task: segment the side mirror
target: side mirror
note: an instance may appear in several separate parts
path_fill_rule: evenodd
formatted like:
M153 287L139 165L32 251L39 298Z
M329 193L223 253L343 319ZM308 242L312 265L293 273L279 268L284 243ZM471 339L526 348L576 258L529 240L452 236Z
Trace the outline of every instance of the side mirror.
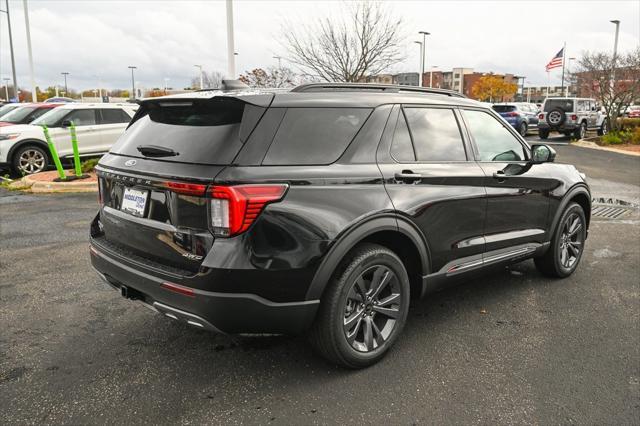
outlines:
M66 128L71 126L71 121L69 120L63 120L61 124L62 129L63 128Z
M548 145L541 144L539 145L532 145L531 150L531 163L535 164L539 164L549 162L554 162L556 155L556 151Z

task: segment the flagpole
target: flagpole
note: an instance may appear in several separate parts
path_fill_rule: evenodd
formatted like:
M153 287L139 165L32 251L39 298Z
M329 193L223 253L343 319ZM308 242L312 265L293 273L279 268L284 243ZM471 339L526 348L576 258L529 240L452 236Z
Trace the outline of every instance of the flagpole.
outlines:
M562 75L561 90L562 96L567 96L565 95L564 84L565 64L566 50L566 42L565 42L563 47L562 66Z

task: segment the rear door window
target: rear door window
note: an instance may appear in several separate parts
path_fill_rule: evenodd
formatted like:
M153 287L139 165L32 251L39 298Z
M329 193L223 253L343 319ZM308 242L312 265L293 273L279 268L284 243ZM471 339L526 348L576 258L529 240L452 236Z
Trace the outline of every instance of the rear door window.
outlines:
M364 123L372 110L363 108L288 108L263 161L263 165L304 165L315 164L320 165L333 163L342 155Z
M96 110L92 109L78 109L74 110L65 117L65 120L72 121L76 127L83 126L90 126L96 124Z
M464 144L456 118L452 109L436 108L409 107L404 109L405 114L416 153L417 161L437 162L442 161L466 161L466 156Z
M393 141L391 149L391 154L394 159L399 162L414 162L416 159L411 138L405 118L404 113L400 111L395 129Z
M132 118L121 109L117 108L113 108L105 109L107 108L99 110L101 118L100 124L115 124L128 123Z

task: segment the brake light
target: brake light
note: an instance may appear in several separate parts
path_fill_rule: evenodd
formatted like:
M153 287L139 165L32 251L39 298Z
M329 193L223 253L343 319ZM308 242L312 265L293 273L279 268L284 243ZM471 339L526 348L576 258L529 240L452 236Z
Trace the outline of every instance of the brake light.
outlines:
M543 118L544 120L544 114L542 113L541 112L538 116L538 118L542 120Z
M210 214L212 230L215 236L226 237L237 235L247 230L262 211L266 204L282 200L289 185L283 184L266 184L262 185L213 186L211 189Z
M507 116L512 117L518 117L520 114L516 112L509 112L507 115Z
M204 196L206 191L206 185L201 184L197 184L176 182L165 182L164 185L166 188L174 192L186 195L199 196Z
M577 115L573 114L575 115L571 115L571 120L575 121L576 119L577 121Z

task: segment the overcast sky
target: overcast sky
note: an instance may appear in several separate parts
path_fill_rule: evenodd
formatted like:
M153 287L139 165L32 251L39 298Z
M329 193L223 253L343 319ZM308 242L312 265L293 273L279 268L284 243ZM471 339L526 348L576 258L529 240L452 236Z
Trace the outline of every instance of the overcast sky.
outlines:
M62 83L61 71L69 71L69 86L76 89L96 88L99 78L105 88L126 88L130 86L129 64L137 66L136 77L143 87L162 86L166 77L170 87L186 87L197 73L194 64L203 64L206 70L226 71L226 17L224 1L110 1L88 0L81 1L29 0L29 8L36 83L42 87ZM483 72L509 72L524 76L533 84L547 85L545 65L566 41L568 56L579 56L583 50L613 50L615 26L608 22L613 19L621 20L619 51L627 51L638 46L640 35L640 0L624 1L467 1L386 1L387 9L405 21L407 60L390 66L389 72L418 71L419 46L412 42L420 39L417 32L422 30L431 32L427 44L427 69L432 65L444 70L459 66L470 67ZM282 22L309 23L327 14L339 14L342 6L340 1L250 1L234 0L235 35L238 71L277 65L274 55L286 54L280 43ZM18 84L25 89L29 85L23 0L10 0ZM6 17L0 13L0 76L11 77ZM560 83L560 70L553 70L551 84Z

